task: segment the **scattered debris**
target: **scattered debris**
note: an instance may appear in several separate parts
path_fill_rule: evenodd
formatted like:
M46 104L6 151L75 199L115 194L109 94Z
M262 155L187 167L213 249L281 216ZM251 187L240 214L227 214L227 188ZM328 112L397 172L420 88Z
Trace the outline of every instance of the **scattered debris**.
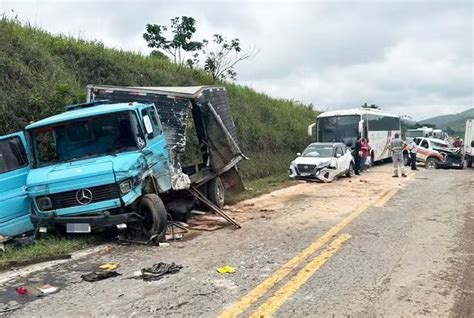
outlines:
M206 213L207 212L197 210L193 210L192 209L191 214L201 215L205 215Z
M58 291L59 289L59 287L48 285L50 284L45 284L45 285L37 287L35 288L38 290L44 295L50 294Z
M158 263L153 265L152 267L148 268L143 268L140 273L142 274L139 277L146 281L154 281L159 280L165 275L170 274L174 274L180 271L183 267L183 266L175 264L174 262L170 264L169 264L161 262ZM135 271L134 276L138 273L136 272Z
M95 271L80 276L85 281L90 282L94 282L102 280L113 277L119 276L122 274L120 274L115 271Z
M171 245L168 243L164 242L160 242L159 245L161 247L168 247Z
M263 212L273 212L276 210L272 209L266 208L262 208L258 211Z
M114 263L106 263L101 265L100 264L99 268L106 271L112 271L118 268L119 266L118 264Z
M363 183L368 183L368 181L364 179L360 179L359 181Z
M214 231L220 229L224 227L223 225L213 225L203 224L199 224L190 228L191 230L206 231Z
M18 295L23 296L24 296L28 294L28 290L27 288L23 286L20 286L15 289Z
M214 212L219 215L221 216L230 223L237 229L240 229L241 227L240 225L225 213L222 209L218 207L213 203L205 196L198 190L194 187L191 187L188 191L197 199L200 201Z
M224 274L227 273L232 274L230 273L235 273L235 268L229 265L226 265L222 267L216 269L218 273Z

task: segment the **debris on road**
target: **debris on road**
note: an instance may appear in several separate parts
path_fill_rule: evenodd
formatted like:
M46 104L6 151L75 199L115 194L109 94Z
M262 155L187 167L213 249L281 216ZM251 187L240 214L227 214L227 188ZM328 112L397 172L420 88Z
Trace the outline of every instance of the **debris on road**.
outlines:
M112 271L118 268L119 266L118 264L114 263L106 263L101 265L100 264L99 268L106 271Z
M94 282L114 277L120 276L121 274L115 271L95 271L80 276L85 281L90 282Z
M50 294L58 291L59 289L59 287L48 285L50 284L46 284L35 288L38 290L44 295Z
M229 265L223 265L225 266L216 269L218 273L223 274L230 274L235 273L235 268Z
M173 263L169 264L161 262L158 263L153 265L152 267L148 268L144 268L141 270L141 274L139 277L146 281L154 281L159 280L164 276L168 274L174 274L180 271L183 267L182 265L178 265L173 262ZM136 277L137 272L135 272L134 275Z
M27 288L23 286L20 286L15 289L18 295L23 296L24 296L28 294L28 290Z

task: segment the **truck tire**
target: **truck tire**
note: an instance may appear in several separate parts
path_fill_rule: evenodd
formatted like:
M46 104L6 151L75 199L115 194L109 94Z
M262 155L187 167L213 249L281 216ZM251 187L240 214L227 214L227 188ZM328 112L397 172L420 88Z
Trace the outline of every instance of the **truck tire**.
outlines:
M425 162L425 168L428 169L436 169L438 165L439 161L438 159L431 157L432 158L428 158Z
M219 177L217 177L208 182L208 197L210 201L220 208L223 208L225 201L225 189L221 180Z
M157 234L159 239L164 236L167 226L167 211L162 201L158 195L154 194L146 194L142 196L138 205L138 214L143 217L141 224L145 235L149 237Z
M467 167L471 168L472 166L473 161L473 157L471 156L467 156L467 164L466 162Z

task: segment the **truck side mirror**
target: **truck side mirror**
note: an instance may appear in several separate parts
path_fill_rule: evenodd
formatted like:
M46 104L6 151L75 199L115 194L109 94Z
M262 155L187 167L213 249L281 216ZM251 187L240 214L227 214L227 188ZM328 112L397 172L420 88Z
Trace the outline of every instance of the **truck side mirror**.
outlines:
M151 121L148 115L144 115L146 116L143 116L143 120L145 128L145 130L147 134L148 135L153 133L153 129Z

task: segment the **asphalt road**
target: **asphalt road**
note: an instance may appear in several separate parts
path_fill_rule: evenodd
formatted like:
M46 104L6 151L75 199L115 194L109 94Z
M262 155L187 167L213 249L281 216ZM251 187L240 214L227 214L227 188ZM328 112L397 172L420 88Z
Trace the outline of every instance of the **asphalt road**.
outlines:
M243 203L231 214L242 222L243 228L239 230L228 228L206 233L181 242L173 242L167 247L117 246L109 253L79 262L73 262L10 282L2 288L3 302L10 301L10 307L20 303L22 308L7 314L13 316L87 316L238 317L402 317L434 316L474 317L474 253L472 241L474 230L474 170L455 171L451 170L420 171L406 179L391 180L389 166L373 168L369 174L351 180L343 179L331 184L298 184L292 191L283 190L249 203ZM158 262L175 262L184 266L181 271L155 282L130 279L134 272ZM17 285L38 285L48 283L62 287L60 292L30 301L22 301L12 292ZM93 283L82 282L79 276L105 262L118 262L122 276ZM237 271L232 274L218 274L216 268L230 264ZM275 204L273 208L260 208L263 200ZM389 183L376 183L383 178Z

